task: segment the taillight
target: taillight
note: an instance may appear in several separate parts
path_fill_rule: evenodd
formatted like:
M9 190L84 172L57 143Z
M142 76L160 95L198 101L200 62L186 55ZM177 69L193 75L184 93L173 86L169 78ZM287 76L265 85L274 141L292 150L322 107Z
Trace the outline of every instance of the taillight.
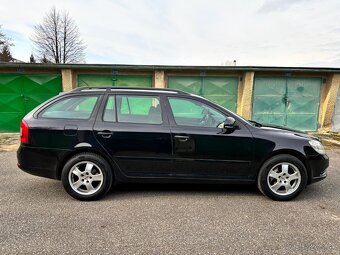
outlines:
M29 140L29 127L27 123L23 120L22 121L20 125L20 139L21 143L26 144L28 144Z

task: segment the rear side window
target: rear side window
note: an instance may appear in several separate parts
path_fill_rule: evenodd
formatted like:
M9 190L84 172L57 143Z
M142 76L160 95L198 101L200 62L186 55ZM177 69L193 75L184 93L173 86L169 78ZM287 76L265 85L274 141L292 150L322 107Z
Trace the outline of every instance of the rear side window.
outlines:
M114 122L116 121L115 108L115 97L110 95L107 101L103 117L103 120L106 121L110 122Z
M43 111L43 112L40 116L44 118L69 119L89 119L92 113L98 99L98 96L78 96L76 97L71 97L60 100L53 104Z
M159 97L155 96L116 96L117 104L117 112L118 122L130 123L153 124L162 124L162 116Z

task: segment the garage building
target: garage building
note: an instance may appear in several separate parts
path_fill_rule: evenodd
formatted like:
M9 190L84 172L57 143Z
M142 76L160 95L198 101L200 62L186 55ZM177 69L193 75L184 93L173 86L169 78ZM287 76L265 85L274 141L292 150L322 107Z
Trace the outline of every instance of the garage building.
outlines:
M223 106L247 119L252 119L260 122L274 124L305 131L317 131L340 130L340 96L337 97L340 83L340 69L334 68L263 67L227 66L162 66L140 65L93 65L87 64L67 65L45 64L8 63L0 65L0 132L19 132L19 124L23 116L39 104L63 91L68 91L79 86L117 86L171 88L178 89L202 96Z

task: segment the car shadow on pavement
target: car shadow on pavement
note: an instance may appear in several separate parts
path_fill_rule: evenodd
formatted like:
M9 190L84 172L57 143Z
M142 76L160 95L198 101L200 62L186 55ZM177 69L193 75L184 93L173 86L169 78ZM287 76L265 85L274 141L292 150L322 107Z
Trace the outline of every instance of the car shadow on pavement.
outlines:
M122 184L114 185L108 193L103 199L105 200L126 199L142 197L165 196L169 197L170 196L210 196L247 197L255 197L271 200L263 195L257 188L255 184L183 184L185 183L177 184L154 184L146 183L144 184L138 183L132 184ZM291 200L287 202L311 201L309 202L322 200L325 194L325 190L321 182L316 184L308 185L297 197Z
M261 193L257 189L255 185L243 184L244 185L218 184L183 184L185 183L177 184L153 184L147 183L143 184L139 183L138 184L134 183L135 184L120 184L113 186L104 199L125 199L130 197L134 197L157 196L168 196L189 195L196 196L194 195L206 196L214 195L243 196L261 196Z
M135 199L149 197L176 197L181 196L185 197L206 196L216 197L217 196L240 197L254 197L266 199L257 188L255 184L244 184L240 185L234 184L197 184L175 183L171 184L149 183L125 183L121 184L113 185L110 191L100 200L118 200ZM43 179L45 178L36 177L27 182L24 188L25 196L33 197L37 198L41 196L41 199L48 197L54 200L63 199L69 197L63 188L61 181ZM307 186L305 190L297 197L292 201L318 201L323 199L326 191L324 185L321 183L317 183L312 185Z

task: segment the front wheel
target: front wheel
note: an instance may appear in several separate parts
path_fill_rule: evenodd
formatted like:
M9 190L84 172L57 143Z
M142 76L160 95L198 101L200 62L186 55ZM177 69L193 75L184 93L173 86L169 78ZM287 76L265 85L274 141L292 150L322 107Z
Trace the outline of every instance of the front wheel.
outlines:
M294 198L306 187L307 181L307 173L306 169L304 165L300 160L295 157L290 155L282 154L283 155L278 155L271 158L264 163L259 172L257 183L259 190L265 195L275 200L284 201L290 200Z
M96 154L90 153L80 153L71 158L65 165L62 171L62 175L61 177L63 185L68 194L75 198L79 200L94 200L98 199L106 194L110 188L112 183L112 172L109 164L103 158Z

